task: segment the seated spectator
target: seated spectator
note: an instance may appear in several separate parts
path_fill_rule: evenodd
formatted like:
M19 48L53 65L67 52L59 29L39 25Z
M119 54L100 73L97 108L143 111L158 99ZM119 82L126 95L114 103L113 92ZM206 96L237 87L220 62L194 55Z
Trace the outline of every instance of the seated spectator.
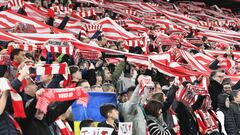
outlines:
M104 121L98 124L98 127L107 127L112 128L114 129L112 133L112 135L118 135L118 125L117 121L119 117L119 113L117 109L114 105L110 104L105 104L107 105L102 105L100 108L100 112L102 116L106 118L106 121Z

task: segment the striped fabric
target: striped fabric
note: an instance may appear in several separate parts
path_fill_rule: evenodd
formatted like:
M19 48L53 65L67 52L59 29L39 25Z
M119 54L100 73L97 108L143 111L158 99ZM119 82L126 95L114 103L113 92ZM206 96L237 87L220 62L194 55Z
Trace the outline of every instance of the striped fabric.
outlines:
M160 125L153 120L149 119L147 119L147 125L150 135L171 135L170 131L165 127L166 128L162 127L164 130L162 130L158 127L163 125Z
M24 7L25 4L23 0L9 0L8 3L8 8L14 7L15 6Z
M60 53L64 54L73 55L73 53L74 47L70 45L71 46L63 46L49 45L45 45L45 49L46 48L48 52Z

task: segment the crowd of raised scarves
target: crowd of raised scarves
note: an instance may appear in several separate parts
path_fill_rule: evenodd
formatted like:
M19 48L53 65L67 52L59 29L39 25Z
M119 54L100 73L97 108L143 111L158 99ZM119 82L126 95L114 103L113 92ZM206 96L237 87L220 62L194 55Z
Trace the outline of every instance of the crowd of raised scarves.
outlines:
M103 104L98 111L104 117L99 126L114 128L113 134L117 134L118 130L116 120L128 122L133 122L133 134L223 134L239 134L239 116L237 111L239 101L238 90L239 86L238 81L238 39L239 19L228 9L220 8L216 6L208 7L202 2L191 2L169 3L162 1L141 2L137 1L38 1L31 2L21 1L10 1L2 3L1 20L2 49L1 53L3 76L13 84L7 86L7 82L4 78L1 99L3 104L8 103L13 104L13 109L7 105L7 109L3 110L3 118L10 122L10 129L7 125L3 133L10 132L28 134L38 134L72 134L73 130L65 123L66 116L62 115L69 107L73 103L73 99L80 98L78 103L87 106L87 97L86 91L113 92L118 95L119 107ZM40 105L49 105L51 101L62 101L53 98L59 93L55 92L50 94L52 96L43 96L51 88L61 88L60 92L65 90L64 96L68 101L54 104L48 111ZM156 85L144 89L138 87L136 79L139 74L149 75ZM71 94L69 87L74 87L80 86L84 89L74 89L76 94ZM79 114L85 116L81 120L94 119L83 113ZM121 119L112 113L120 111ZM225 105L226 101L231 101L230 109ZM10 89L11 100L6 102ZM48 100L39 100L41 96ZM19 98L23 99L19 106ZM135 107L132 102L140 105ZM165 102L164 94L168 96ZM65 94L70 95L67 99ZM53 124L50 128L46 126ZM217 117L214 111L218 112ZM17 119L16 122L11 116ZM135 90L132 86L137 86ZM61 125L66 125L63 129ZM64 74L63 76L56 74ZM36 128L41 125L41 128Z

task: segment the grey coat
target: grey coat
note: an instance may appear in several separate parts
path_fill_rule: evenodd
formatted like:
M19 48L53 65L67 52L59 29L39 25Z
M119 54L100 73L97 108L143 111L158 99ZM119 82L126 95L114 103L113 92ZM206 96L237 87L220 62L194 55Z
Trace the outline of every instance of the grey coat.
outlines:
M146 126L145 117L140 106L139 105L140 101L140 97L138 93L139 93L139 84L134 91L130 100L124 103L121 103L119 106L119 111L123 117L125 122L133 122L133 135L146 135Z

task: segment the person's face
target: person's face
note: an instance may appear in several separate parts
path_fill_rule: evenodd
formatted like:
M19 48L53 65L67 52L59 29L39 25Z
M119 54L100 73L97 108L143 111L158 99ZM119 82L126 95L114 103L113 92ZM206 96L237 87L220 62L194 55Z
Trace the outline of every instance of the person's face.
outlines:
M41 75L40 77L40 81L44 83L50 82L52 78L52 75Z
M89 63L88 62L84 62L80 64L80 69L89 69Z
M213 79L221 84L224 78L224 73L220 72L217 72L215 76L214 75Z
M228 97L225 102L226 109L227 108L231 107L230 106L230 101Z
M159 38L156 40L156 44L159 45L161 44L161 39Z
M130 74L132 76L134 76L135 71L136 71L134 67L131 67Z
M155 87L155 92L162 92L162 90L160 84L157 84Z
M102 76L97 76L96 79L96 85L102 85Z
M159 30L160 28L160 26L156 26L154 30Z
M82 79L82 75L80 71L79 70L73 74L73 78L78 79L76 80L81 80Z
M107 41L104 37L100 43L103 47L104 46L107 44Z
M159 115L159 117L162 113L162 109L160 109L158 113Z
M224 92L228 94L230 94L232 90L231 85L229 84L225 85L223 85Z
M27 79L27 83L25 89L24 87L24 92L28 95L32 97L34 97L37 90L37 85L32 82L30 82L32 81Z
M117 46L114 45L110 47L110 49L117 50L118 49Z
M238 103L239 105L240 101L240 90L237 95L237 97L234 97L234 101Z
M109 70L107 69L105 69L104 72L104 78L105 76L104 80L109 81L113 78L111 78L112 76Z
M62 117L60 118L67 119L69 117L72 111L71 107L69 107L65 113L61 115Z
M42 112L39 110L37 110L35 114L35 118L39 120L42 120L44 116L44 112Z
M103 92L103 90L101 86L97 87L96 86L93 90L95 91L93 92Z
M121 43L120 41L119 48L121 50L125 49L124 48L124 46L126 43L122 41Z
M81 84L81 88L82 86L83 88L86 92L90 91L90 84L88 82L84 82Z
M114 109L109 113L109 117L111 117L113 119L117 120L119 118L119 114L118 110Z
M14 55L16 56L14 58L16 62L20 64L21 63L24 61L25 57L25 55L23 51L20 51L18 55Z
M121 97L121 101L124 103L128 101L129 99L128 98L128 94L123 94Z
M212 105L212 101L210 100L207 105L207 110L211 109L212 107L211 103Z
M90 127L97 127L97 126L93 121L90 125Z
M48 8L48 4L47 1L43 1L43 7Z
M128 99L130 99L133 93L132 91L129 91L127 94Z

